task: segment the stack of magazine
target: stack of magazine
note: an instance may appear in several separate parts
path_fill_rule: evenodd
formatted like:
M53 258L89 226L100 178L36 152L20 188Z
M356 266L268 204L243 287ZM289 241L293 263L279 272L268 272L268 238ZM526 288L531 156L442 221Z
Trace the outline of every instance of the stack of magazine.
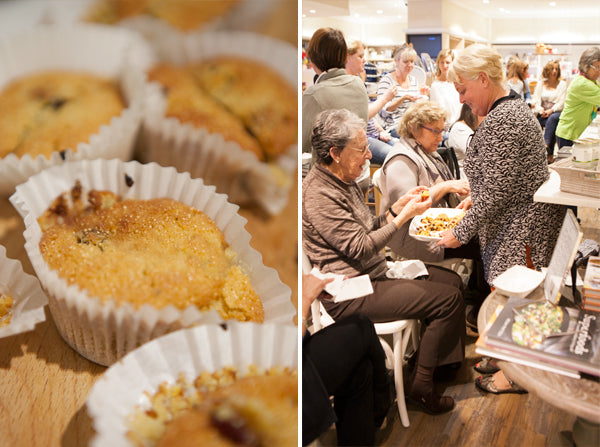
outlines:
M571 268L576 253L583 236L577 220L572 211L568 209L543 282L544 299L535 301L525 298L513 296L509 298L503 308L499 308L476 344L476 350L479 354L517 363L577 378L581 377L581 373L600 377L600 312L590 311L573 302L568 306L558 305L569 300L561 299L561 292Z
M511 297L490 322L483 336L477 341L476 350L480 354L550 371L577 378L583 373L600 377L600 313L587 311L579 308L559 306L546 300L538 301Z

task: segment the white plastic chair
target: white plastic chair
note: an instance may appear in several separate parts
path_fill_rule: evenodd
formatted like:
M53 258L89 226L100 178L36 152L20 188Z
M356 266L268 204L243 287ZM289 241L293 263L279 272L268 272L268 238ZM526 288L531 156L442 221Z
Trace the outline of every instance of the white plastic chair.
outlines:
M397 400L397 405L403 427L409 427L410 424L405 400L403 374L403 362L407 353L415 353L418 347L420 325L418 320L412 319L406 319L374 324L374 327L386 356L386 367L394 371L394 378ZM312 329L316 332L334 322L333 318L328 314L321 302L317 299L311 305ZM306 254L302 250L302 267L305 274L310 273L312 266ZM382 335L392 335L393 346L392 348ZM412 340L411 350L409 352L409 344Z
M426 83L427 79L427 75L424 69L420 67L415 65L410 73L410 75L414 76L416 79L418 87Z

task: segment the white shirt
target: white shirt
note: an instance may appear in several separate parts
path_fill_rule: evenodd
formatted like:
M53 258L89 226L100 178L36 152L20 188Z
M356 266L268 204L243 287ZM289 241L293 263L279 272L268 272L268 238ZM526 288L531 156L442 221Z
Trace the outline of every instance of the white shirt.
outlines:
M430 90L430 100L437 103L443 107L448 111L448 117L447 122L451 124L457 120L460 114L461 106L459 95L455 88L453 83L435 80L432 84Z

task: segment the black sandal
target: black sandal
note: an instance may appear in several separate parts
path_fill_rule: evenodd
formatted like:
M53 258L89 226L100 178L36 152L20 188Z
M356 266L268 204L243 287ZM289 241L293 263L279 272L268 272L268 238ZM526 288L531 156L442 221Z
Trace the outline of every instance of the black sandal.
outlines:
M489 357L483 357L482 360L474 365L474 369L478 372L482 374L493 374L500 370L496 365L492 363L493 359Z

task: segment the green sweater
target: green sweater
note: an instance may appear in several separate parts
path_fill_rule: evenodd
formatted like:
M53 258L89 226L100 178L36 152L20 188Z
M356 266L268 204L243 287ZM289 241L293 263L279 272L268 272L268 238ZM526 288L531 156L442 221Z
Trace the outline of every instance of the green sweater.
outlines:
M592 81L588 79L583 75L579 75L572 80L568 88L566 96L565 105L560 117L559 123L556 130L556 136L569 140L577 140L593 119L593 113L598 110L600 103L600 84L596 81Z

